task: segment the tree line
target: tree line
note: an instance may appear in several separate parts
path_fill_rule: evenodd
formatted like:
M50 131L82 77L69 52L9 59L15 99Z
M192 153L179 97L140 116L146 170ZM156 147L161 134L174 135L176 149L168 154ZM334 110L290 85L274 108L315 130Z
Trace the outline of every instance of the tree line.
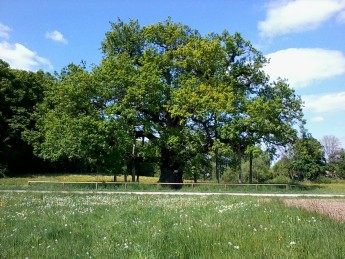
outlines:
M159 174L159 181L179 183L186 177L195 178L206 177L214 168L217 181L226 168L231 168L237 175L237 181L245 181L242 166L248 160L248 181L253 182L253 160L263 156L269 163L279 147L295 147L301 139L313 138L305 132L301 98L289 86L287 81L280 79L273 81L262 71L267 62L266 58L238 33L232 35L226 31L220 34L213 33L203 36L197 31L185 25L168 20L147 26L141 26L137 20L131 20L127 23L120 20L113 23L101 44L103 56L100 64L86 67L85 63L68 65L59 73L30 72L11 69L6 62L1 61L0 72L1 82L0 97L1 113L0 172L9 175L31 170L39 171L100 172L114 175L127 174L134 176ZM301 171L294 164L290 169Z

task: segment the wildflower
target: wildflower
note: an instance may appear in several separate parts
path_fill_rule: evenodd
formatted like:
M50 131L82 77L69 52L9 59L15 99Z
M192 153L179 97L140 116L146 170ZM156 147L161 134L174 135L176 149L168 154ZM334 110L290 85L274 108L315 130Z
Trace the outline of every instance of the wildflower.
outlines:
M290 244L290 246L296 245L296 242L295 241L291 241Z
M239 246L233 246L235 250L236 248L237 250L241 247Z

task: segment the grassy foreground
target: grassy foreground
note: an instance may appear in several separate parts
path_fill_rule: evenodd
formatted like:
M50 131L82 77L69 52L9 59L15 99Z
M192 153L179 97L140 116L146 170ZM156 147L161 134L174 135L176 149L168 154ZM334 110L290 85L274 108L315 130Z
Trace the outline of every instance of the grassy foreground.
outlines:
M17 193L0 193L0 258L165 258L338 258L343 258L345 251L343 240L345 229L345 224L314 213L295 208L286 207L278 200L268 201L250 197L184 196L145 196L127 194L107 195L88 194L84 195Z

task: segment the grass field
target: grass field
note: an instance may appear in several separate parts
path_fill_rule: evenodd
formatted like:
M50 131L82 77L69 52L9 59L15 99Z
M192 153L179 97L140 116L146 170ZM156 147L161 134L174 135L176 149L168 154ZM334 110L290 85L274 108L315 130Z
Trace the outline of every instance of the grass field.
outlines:
M0 258L174 258L343 258L345 251L343 241L345 230L345 223L333 220L321 215L295 208L287 207L277 199L265 200L249 197L199 196L151 196L90 194L86 195L66 194L0 193Z

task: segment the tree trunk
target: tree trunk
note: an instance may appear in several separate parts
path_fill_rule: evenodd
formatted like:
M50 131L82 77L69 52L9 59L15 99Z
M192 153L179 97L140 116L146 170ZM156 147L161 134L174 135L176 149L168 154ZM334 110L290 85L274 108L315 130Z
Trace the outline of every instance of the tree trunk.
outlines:
M250 151L249 158L249 183L252 184L253 178L253 153L254 152Z
M132 178L132 182L135 182L136 172L136 152L135 154L136 144L134 139L132 150L132 159L131 168Z
M219 164L219 152L218 148L216 148L215 153L215 173L217 182L220 183L220 179Z
M180 163L176 161L176 156L178 156L166 148L162 148L161 153L160 170L161 172L159 182L162 183L183 183L183 181L182 177L183 173L181 169L181 163ZM169 186L173 189L178 189L182 188L182 185L177 185L176 184Z
M198 180L197 173L193 173L194 181L194 183L197 183L197 178Z
M238 148L238 161L239 177L239 183L241 184L243 182L242 169L242 157L241 150L242 149Z
M135 182L136 178L136 167L135 162L134 160L131 166L131 170L132 174L131 173L132 178L131 176L132 179L132 182Z

